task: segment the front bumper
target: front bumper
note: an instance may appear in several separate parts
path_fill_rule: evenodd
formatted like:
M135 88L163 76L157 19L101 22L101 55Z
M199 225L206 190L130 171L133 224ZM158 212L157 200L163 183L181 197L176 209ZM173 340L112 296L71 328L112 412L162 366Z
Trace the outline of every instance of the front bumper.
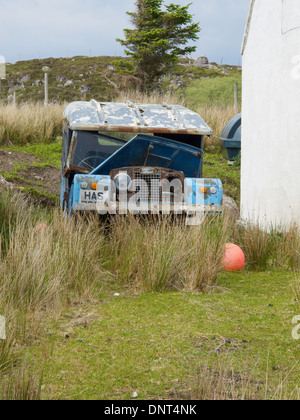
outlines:
M165 201L161 202L145 202L135 203L131 200L120 202L115 202L115 196L112 192L111 180L109 176L83 176L77 175L74 179L74 184L72 206L72 211L96 211L102 214L161 214L185 214L190 215L197 214L221 214L223 210L223 188L220 180L212 179L198 179L186 178L181 202L171 203ZM97 189L93 194L90 189L92 184L97 184ZM83 183L86 188L86 192L84 195L82 189ZM88 202L89 196L93 202ZM100 197L102 201L98 201L97 197ZM203 193L204 186L207 192Z

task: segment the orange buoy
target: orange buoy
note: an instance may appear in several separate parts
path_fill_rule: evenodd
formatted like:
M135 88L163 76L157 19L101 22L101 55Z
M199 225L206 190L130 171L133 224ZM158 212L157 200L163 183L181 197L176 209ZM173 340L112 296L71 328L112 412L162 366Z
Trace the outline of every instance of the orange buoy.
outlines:
M241 248L235 244L229 243L225 245L225 250L223 260L223 267L225 271L229 272L240 271L244 269L245 263L245 255Z

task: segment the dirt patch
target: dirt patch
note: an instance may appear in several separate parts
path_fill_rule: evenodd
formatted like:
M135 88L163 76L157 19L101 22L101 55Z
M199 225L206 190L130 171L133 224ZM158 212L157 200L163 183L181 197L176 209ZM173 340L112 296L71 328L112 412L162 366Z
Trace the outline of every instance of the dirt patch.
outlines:
M59 197L60 193L61 174L59 169L51 166L44 166L42 162L34 155L29 155L18 152L10 152L0 149L0 172L5 179L16 187L22 188L26 191L31 191L32 195L44 195L44 197L51 196L53 202L55 201L55 197ZM35 191L38 194L34 194Z
M0 171L3 172L10 172L17 165L21 165L28 164L32 163L37 160L35 156L30 155L26 155L22 153L16 152L8 152L1 149L0 150Z
M24 186L28 185L35 188L39 191L44 191L50 194L56 195L58 197L60 193L60 189L61 175L60 171L56 168L49 166L47 166L44 168L33 166L31 166L26 169L20 171L21 177L23 177L25 180L20 181L20 185Z

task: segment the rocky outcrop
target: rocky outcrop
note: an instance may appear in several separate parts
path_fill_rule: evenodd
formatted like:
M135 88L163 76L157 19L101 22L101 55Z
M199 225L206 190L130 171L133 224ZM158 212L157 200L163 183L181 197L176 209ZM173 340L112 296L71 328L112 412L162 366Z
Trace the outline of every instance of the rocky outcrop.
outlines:
M91 88L88 86L82 85L80 88L80 93L83 94L89 92Z
M221 72L221 73L225 75L229 75L230 73L227 69L223 68Z
M57 81L61 82L65 82L67 79L67 77L63 75L57 75L56 78Z
M233 218L239 218L240 216L240 210L237 204L234 199L224 194L223 200L223 204L224 212L228 213L228 214L232 215Z
M25 75L17 79L17 82L20 84L27 83L30 79L30 74L25 74Z
M65 87L73 86L74 84L73 80L69 80L64 84L64 88Z
M199 57L194 63L195 66L202 68L208 68L209 64L209 61L207 57L203 56L201 57Z
M21 85L15 85L11 86L8 90L8 93L13 93L19 90L25 90L25 85L23 84L19 84Z

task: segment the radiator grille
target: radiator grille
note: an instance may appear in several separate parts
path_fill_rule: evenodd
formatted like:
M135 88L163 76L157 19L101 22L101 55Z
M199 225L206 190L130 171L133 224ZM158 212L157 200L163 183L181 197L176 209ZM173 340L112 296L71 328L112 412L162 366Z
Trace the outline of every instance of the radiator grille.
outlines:
M140 171L136 171L134 174L134 178L137 182L136 193L139 193L140 198L140 202L160 203L162 199L161 182L161 172L157 171L154 173L144 173ZM139 183L139 180L143 180L144 182Z

